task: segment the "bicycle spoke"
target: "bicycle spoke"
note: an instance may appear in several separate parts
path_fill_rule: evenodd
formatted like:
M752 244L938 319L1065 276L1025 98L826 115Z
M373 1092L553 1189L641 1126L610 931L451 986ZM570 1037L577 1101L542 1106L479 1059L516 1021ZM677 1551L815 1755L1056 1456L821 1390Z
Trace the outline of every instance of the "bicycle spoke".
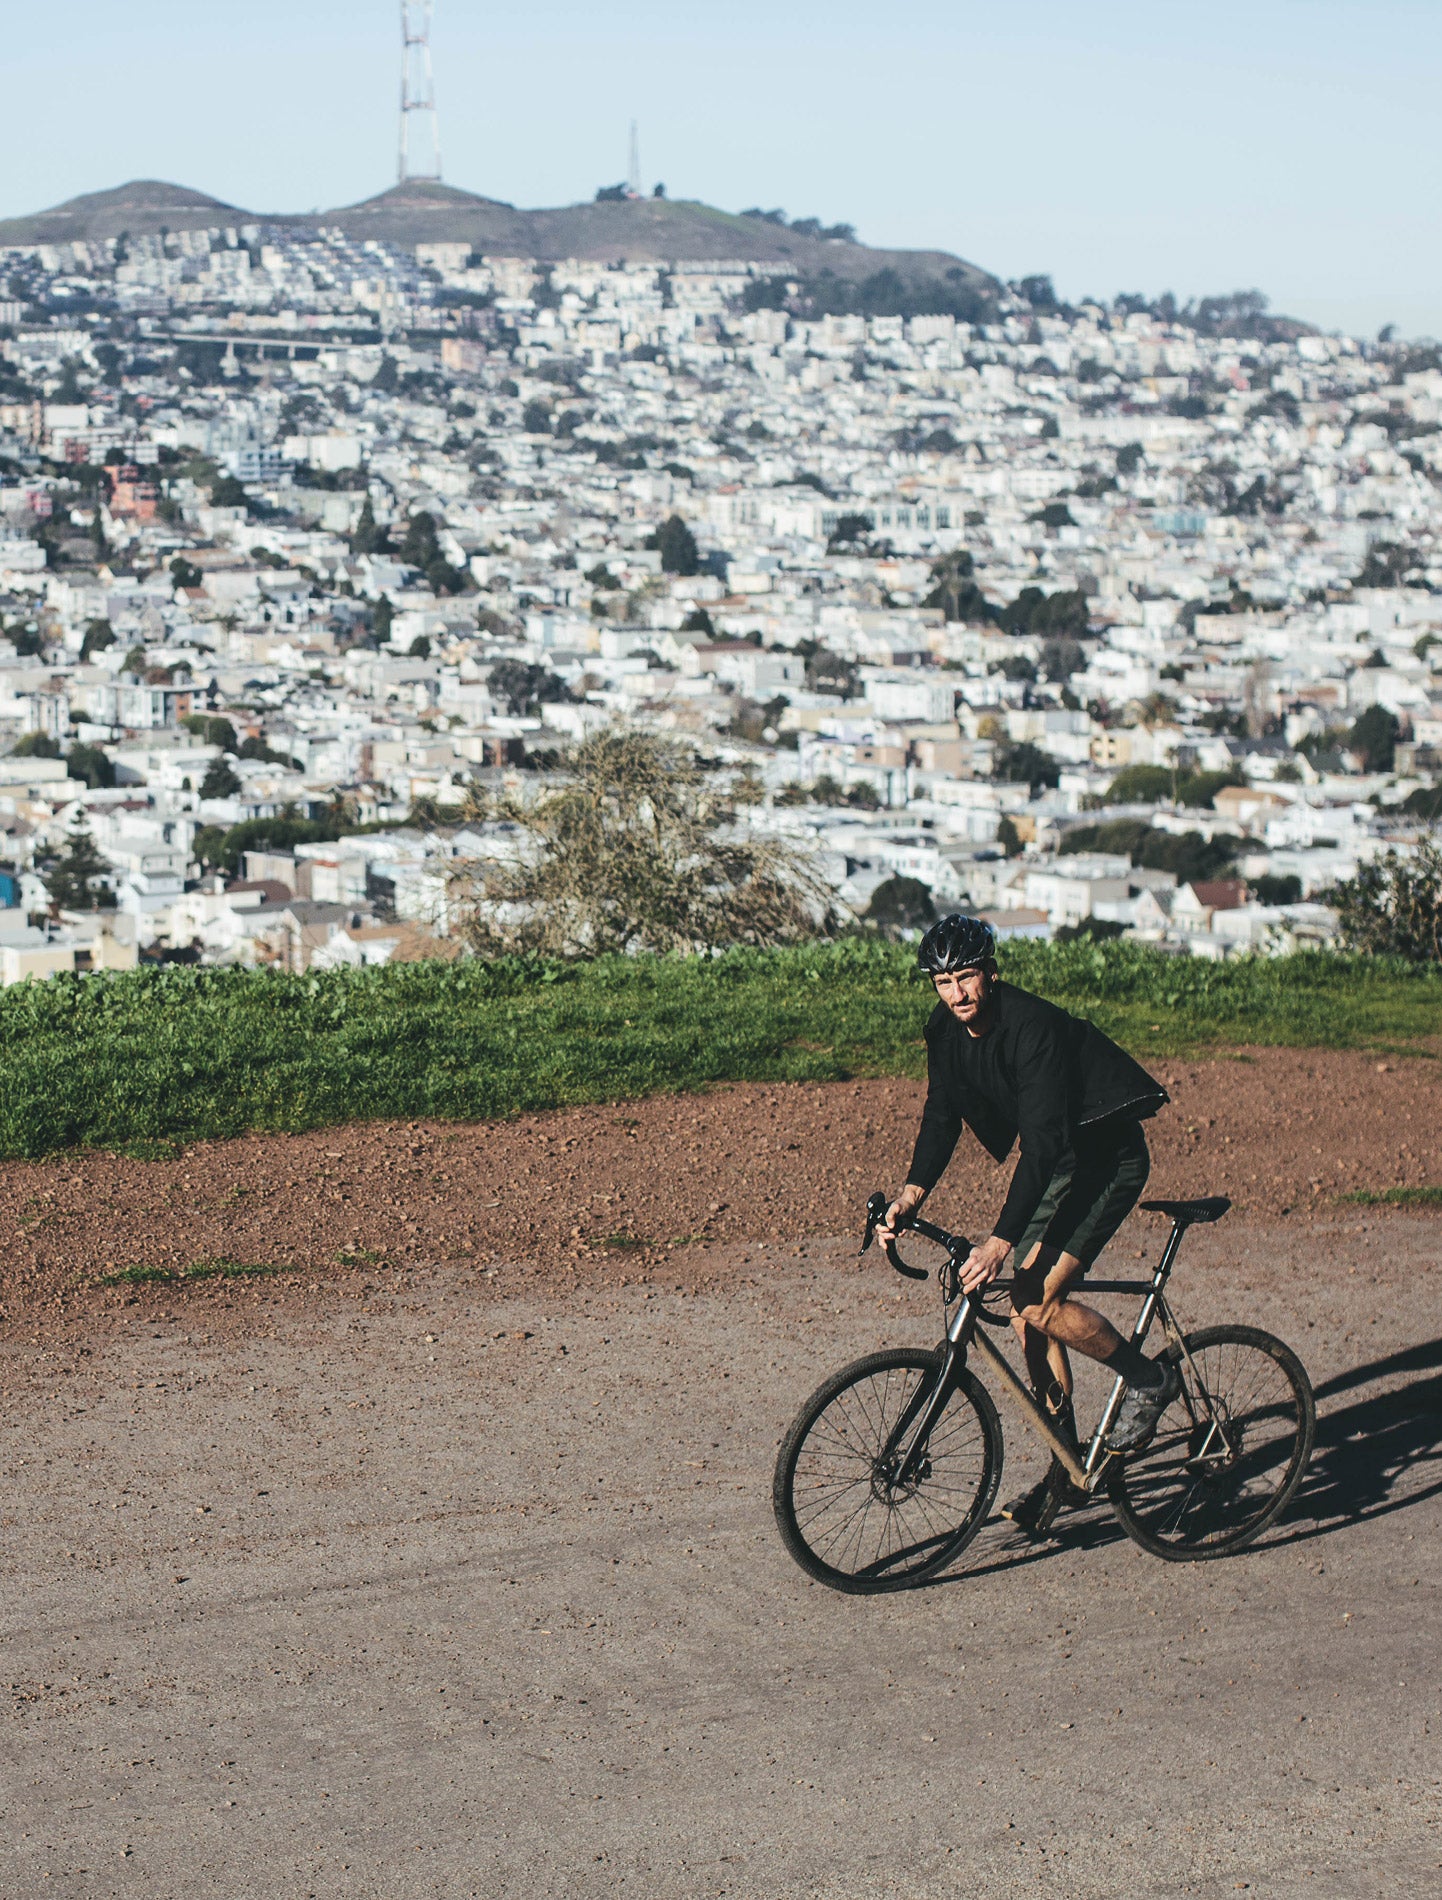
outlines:
M1269 1520L1298 1480L1310 1439L1310 1401L1300 1369L1288 1370L1286 1349L1247 1328L1216 1328L1196 1336L1183 1363L1184 1399L1167 1412L1148 1451L1125 1465L1113 1490L1126 1527L1161 1555L1239 1547Z
M845 1382L809 1419L789 1472L789 1520L804 1549L826 1566L828 1574L870 1580L871 1588L922 1573L969 1529L991 1477L994 1455L975 1401L960 1386L950 1394L924 1445L916 1432L931 1399L937 1362L929 1355L902 1356Z

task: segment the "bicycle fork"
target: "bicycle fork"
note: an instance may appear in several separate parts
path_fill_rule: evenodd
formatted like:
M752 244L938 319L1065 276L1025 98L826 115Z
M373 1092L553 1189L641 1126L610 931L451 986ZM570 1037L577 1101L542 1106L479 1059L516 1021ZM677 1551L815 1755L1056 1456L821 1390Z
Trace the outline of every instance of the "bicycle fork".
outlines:
M1074 1447L1052 1426L1004 1355L984 1334L977 1331L972 1300L966 1297L949 1323L943 1345L941 1375L929 1391L921 1385L903 1410L882 1452L882 1468L889 1471L914 1424L910 1445L890 1481L898 1489L914 1479L924 1459L931 1434L959 1381L971 1344L981 1351L1009 1394L1015 1398L1076 1485L1089 1489L1092 1482Z

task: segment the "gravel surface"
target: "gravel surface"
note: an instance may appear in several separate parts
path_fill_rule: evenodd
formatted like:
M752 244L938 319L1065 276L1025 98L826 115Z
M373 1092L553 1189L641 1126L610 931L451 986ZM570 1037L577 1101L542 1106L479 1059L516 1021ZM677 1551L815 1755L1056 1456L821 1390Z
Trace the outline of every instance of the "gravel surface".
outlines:
M1174 1289L1185 1322L1250 1318L1296 1345L1320 1389L1319 1451L1297 1508L1252 1552L1212 1565L1165 1566L1130 1545L1102 1506L1071 1520L1066 1541L1036 1551L997 1518L942 1584L897 1598L845 1599L810 1583L785 1557L769 1514L770 1467L784 1425L824 1374L874 1345L932 1341L934 1293L899 1283L842 1235L866 1189L899 1179L919 1096L899 1083L734 1091L480 1128L372 1128L204 1147L171 1164L70 1157L4 1175L26 1271L11 1283L4 1339L4 1627L9 1697L0 1893L342 1900L725 1895L764 1900L987 1896L1432 1896L1442 1887L1435 1634L1442 1531L1442 1348L1436 1213L1338 1207L1338 1189L1438 1179L1430 1063L1266 1052L1251 1061L1169 1069L1178 1104L1155 1124L1156 1193L1223 1189L1240 1211L1189 1236ZM219 1251L294 1268L278 1278L93 1288L108 1261L182 1264ZM993 1206L1001 1179L961 1156L938 1215ZM1163 1223L1137 1215L1113 1245L1118 1272L1160 1243ZM1006 1497L1041 1468L1007 1413Z
M1300 1505L1255 1551L1211 1565L1164 1566L1127 1542L1103 1507L1076 1518L1065 1542L1036 1551L996 1519L945 1583L896 1598L846 1599L809 1583L782 1551L769 1514L770 1465L784 1424L825 1372L879 1343L931 1342L934 1293L901 1284L843 1239L715 1248L702 1292L655 1284L552 1293L527 1269L374 1271L242 1315L153 1296L86 1333L0 1347L6 1393L3 1629L9 1693L0 1892L220 1900L728 1895L763 1900L978 1896L1433 1896L1440 1888L1436 1634L1442 1532L1437 1220L1371 1212L1268 1223L1239 1217L1190 1235L1173 1288L1185 1322L1254 1318L1296 1344L1320 1389L1319 1449ZM1009 1414L1006 1495L1039 1467ZM1115 1244L1122 1261L1160 1241L1163 1224L1139 1216Z

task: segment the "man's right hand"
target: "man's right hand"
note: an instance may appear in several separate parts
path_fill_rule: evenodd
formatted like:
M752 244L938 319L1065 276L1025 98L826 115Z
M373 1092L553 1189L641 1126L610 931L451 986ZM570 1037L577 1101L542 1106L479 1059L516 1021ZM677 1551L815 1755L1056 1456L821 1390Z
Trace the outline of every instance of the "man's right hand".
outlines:
M877 1238L886 1249L895 1244L899 1233L908 1221L915 1213L925 1198L926 1190L915 1184L909 1183L888 1207L884 1219L877 1229Z

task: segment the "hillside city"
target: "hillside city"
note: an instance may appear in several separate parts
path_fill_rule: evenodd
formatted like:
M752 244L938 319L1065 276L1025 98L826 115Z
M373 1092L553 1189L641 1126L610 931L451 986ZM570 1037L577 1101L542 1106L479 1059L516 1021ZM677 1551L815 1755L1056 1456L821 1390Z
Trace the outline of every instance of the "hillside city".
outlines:
M538 263L449 242L393 243L253 225L0 249L0 949L3 980L161 959L315 968L457 953L457 869L518 848L491 797L544 786L569 742L619 722L679 737L760 789L740 819L812 852L842 917L907 928L940 908L975 907L1005 936L1120 935L1211 958L1332 942L1331 890L1379 852L1411 846L1438 818L1442 728L1442 355L1435 349L1325 335L1268 315L1260 297L1061 306L1044 278L1010 288L981 322L948 313L818 314L778 263Z

